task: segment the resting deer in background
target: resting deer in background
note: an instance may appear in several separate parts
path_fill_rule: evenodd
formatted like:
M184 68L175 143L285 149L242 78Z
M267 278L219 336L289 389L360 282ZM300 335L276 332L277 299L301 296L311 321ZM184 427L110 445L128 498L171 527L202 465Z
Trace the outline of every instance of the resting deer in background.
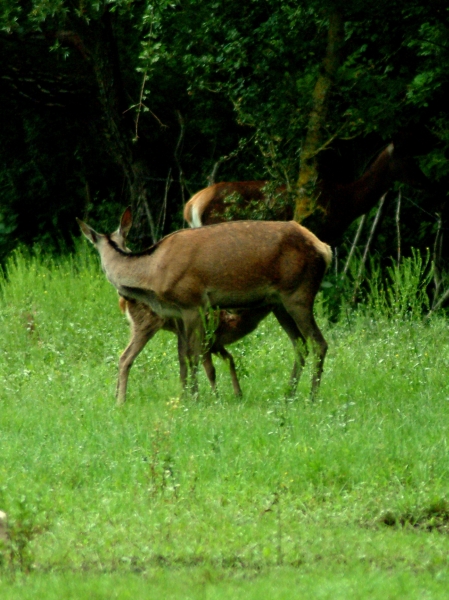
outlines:
M325 181L320 184L316 202L316 211L304 221L322 241L332 245L337 245L348 227L356 218L370 211L396 180L420 188L429 186L429 182L411 155L423 153L414 140L403 135L381 152L368 170L357 180L348 184L341 184ZM261 205L261 213L266 208L268 218L275 220L288 220L293 218L293 207L289 202L286 186L279 186L272 195L266 193L267 181L250 181L248 182L224 182L215 184L199 191L188 201L184 209L184 217L191 227L198 227L226 221L239 219L239 210L242 215L240 218L250 218L249 214L255 206ZM231 195L237 196L238 200L234 202ZM230 195L231 201L225 201Z
M295 341L295 384L304 363L307 345L310 341L315 357L315 366L312 379L312 398L316 394L320 382L327 345L314 319L313 310L314 301L327 267L332 257L331 249L305 228L295 223L245 221L226 223L204 228L183 230L170 234L144 252L132 253L120 248L120 240L125 238L132 222L131 212L128 208L123 215L119 229L111 235L100 234L78 219L82 232L99 252L103 270L120 295L146 304L161 317L181 319L183 325L179 329L180 340L185 350L192 382L192 391L197 393L197 370L205 339L203 315L210 307L224 309L257 308L270 308L291 339Z

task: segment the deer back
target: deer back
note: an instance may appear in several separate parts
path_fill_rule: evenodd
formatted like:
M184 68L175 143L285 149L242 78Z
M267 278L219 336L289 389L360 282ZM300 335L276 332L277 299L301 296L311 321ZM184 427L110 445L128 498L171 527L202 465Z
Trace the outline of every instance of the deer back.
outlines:
M260 181L232 182L220 182L197 192L187 203L184 209L184 218L192 228L233 220L259 219L264 220L280 220L287 221L293 219L293 211L291 205L287 204L286 185L277 186L274 190L269 188L269 182L261 180Z
M100 254L103 268L107 277L121 295L147 303L161 316L178 316L183 309L200 306L241 307L259 303L267 304L303 284L319 280L318 287L331 256L331 250L308 230L294 222L239 221L219 224L204 228L182 230L168 236L147 251L140 253L130 253L121 250L110 236L97 235L95 244Z

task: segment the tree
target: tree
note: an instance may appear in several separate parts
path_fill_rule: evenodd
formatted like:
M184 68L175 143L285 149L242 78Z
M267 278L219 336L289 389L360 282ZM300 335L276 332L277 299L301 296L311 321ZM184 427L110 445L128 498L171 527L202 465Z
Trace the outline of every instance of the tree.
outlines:
M67 0L63 2L34 2L9 3L3 14L1 48L7 60L3 61L1 75L8 85L2 101L12 113L19 113L20 128L33 128L27 115L32 115L32 120L48 131L55 129L55 137L67 135L68 156L76 156L78 165L70 167L73 175L78 170L77 199L70 205L71 219L83 195L82 211L93 209L101 216L108 213L106 202L118 202L122 205L132 204L142 223L147 220L150 240L156 240L163 232L166 209L160 210L176 169L184 196L188 195L187 186L183 179L180 157L184 134L183 115L178 106L188 103L188 95L178 69L163 78L151 66L159 61L147 48L143 60L140 56L142 40L156 39L160 23L159 12L173 8L169 2L159 2L157 7L133 0L89 3ZM9 204L15 209L3 214L4 223L3 230L7 235L12 230L5 220L19 221L23 226L15 229L32 229L32 238L41 237L35 228L26 226L17 175L11 184ZM5 154L9 172L19 173ZM51 164L52 173L61 171L61 164ZM43 226L49 230L51 217L42 219ZM61 230L66 230L69 223L58 221ZM57 207L47 198L53 209L53 221ZM44 188L48 176L39 178ZM52 151L48 147L47 164ZM149 89L150 73L153 77Z
M106 220L129 202L148 226L150 240L181 224L182 202L210 179L269 179L286 185L294 198L299 186L298 204L313 197L317 178L356 179L365 168L368 158L407 123L423 124L438 135L441 146L420 162L429 177L443 181L447 176L448 117L444 101L447 85L448 9L440 0L401 2L262 0L247 2L208 0L158 0L151 3L141 0L105 0L89 3L79 0L34 0L3 3L0 74L6 84L0 94L5 121L0 148L6 166L0 173L7 211L0 209L0 237L7 249L18 239L29 242L50 231L62 231L69 237L74 215L93 209L95 219ZM31 205L38 209L39 219L27 220ZM339 39L344 29L342 41L328 45L329 33ZM322 83L326 91L318 103Z
M317 199L317 184L319 177L318 154L322 149L324 136L332 87L340 65L340 53L344 35L344 23L342 11L339 6L333 6L329 16L328 42L321 70L314 87L312 98L312 109L310 114L306 133L300 155L300 170L295 197L295 206L294 217L299 223L307 217L314 214L318 210Z

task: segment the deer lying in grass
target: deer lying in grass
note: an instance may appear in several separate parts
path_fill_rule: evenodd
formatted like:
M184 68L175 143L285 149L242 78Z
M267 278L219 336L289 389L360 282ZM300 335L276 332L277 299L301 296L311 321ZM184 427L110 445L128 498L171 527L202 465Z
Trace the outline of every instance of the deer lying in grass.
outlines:
M204 228L183 230L170 234L144 252L133 253L120 248L120 240L125 239L132 222L131 212L128 208L123 215L119 229L111 235L100 234L78 219L82 232L99 252L103 270L120 295L146 304L161 317L181 319L183 326L179 328L179 336L186 355L192 382L192 392L197 393L197 371L205 340L204 314L210 307L224 309L257 308L270 308L289 336L295 342L296 352L294 372L296 381L304 363L307 344L311 343L316 359L312 382L312 397L316 394L320 382L327 345L314 319L313 304L332 254L331 249L308 230L294 222L267 222L245 221L226 223ZM302 339L306 344L296 343Z
M119 405L125 402L129 372L135 359L152 337L161 329L169 331L178 336L178 355L180 367L180 377L184 388L187 384L187 358L180 334L179 328L183 325L179 319L162 317L157 314L147 305L139 301L119 297L119 303L120 309L128 318L131 328L131 340L119 359L119 371L116 396ZM242 324L242 317L238 314L232 314L223 310L215 311L214 317L219 321L210 345L207 346L203 353L203 367L213 390L216 390L216 373L211 354L217 354L229 362L230 373L235 396L241 396L242 392L237 375L234 360L232 354L226 350L224 346L234 343L253 331L258 325L271 311L271 307L263 307L249 311L245 311L245 318Z

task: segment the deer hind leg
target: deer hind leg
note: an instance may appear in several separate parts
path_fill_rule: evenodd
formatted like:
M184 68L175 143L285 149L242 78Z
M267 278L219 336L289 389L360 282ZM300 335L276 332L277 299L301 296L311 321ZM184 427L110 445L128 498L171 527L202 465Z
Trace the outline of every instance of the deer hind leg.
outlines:
M117 404L123 404L126 399L127 386L130 369L135 359L145 346L150 339L162 328L165 321L147 307L136 303L127 302L127 311L131 324L131 340L119 359L119 370L116 391Z
M307 298L303 300L290 298L283 303L285 308L293 319L305 343L303 347L309 342L311 343L314 355L315 364L312 379L311 400L315 398L320 384L324 362L328 346L322 334L315 321L313 313L313 304L314 294L311 301ZM304 350L303 352L303 361L304 359Z
M210 350L206 350L203 354L203 367L212 388L213 392L216 392L216 370L212 360L212 355Z
M240 397L242 396L242 392L237 375L236 371L235 362L231 353L227 351L223 346L216 349L216 353L220 354L221 357L229 362L229 366L232 383L235 396Z
M304 367L306 357L308 352L307 345L304 338L295 321L290 315L281 305L277 307L273 308L273 313L281 326L287 334L292 343L294 351L295 358L290 378L288 395L294 395L296 388Z
M199 310L193 309L183 311L183 316L182 314L184 334L186 357L190 373L190 389L193 395L198 395L198 368L200 357L203 352L204 336L204 327Z

